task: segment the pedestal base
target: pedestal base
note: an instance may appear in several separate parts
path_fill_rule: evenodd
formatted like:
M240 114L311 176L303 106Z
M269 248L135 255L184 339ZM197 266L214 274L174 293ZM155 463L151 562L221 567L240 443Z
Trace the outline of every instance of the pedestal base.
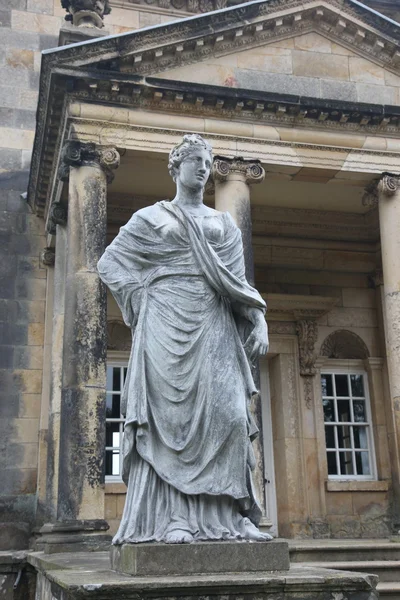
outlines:
M198 542L190 545L182 544L128 544L112 546L110 552L110 561L112 569L121 573L137 576L183 576L197 574L231 573L269 571L287 571L290 565L288 542L280 540L265 542Z
M47 555L40 553L32 553L28 555L28 561L38 572L36 600L76 600L90 597L93 600L136 600L140 598L156 598L160 600L177 600L183 597L187 600L223 600L228 597L232 600L253 600L258 597L264 600L331 600L335 598L350 600L378 600L376 589L378 576L300 566L295 566L286 571L239 573L217 573L205 575L167 576L150 577L122 575L110 569L109 556L107 552L90 553ZM185 551L190 555L195 546L185 546Z
M105 532L109 529L108 523L102 520L61 522L45 524L40 530L40 537L37 538L35 545L35 550L43 550L45 554L72 552L108 550L110 546L112 537Z

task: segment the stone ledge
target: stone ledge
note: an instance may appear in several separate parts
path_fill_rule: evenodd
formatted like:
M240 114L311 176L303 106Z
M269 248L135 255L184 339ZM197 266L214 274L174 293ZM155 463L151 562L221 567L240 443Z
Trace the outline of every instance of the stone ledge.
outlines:
M288 542L280 540L275 540L268 542L200 542L189 545L175 544L124 544L120 546L112 546L110 553L111 568L121 573L137 576L151 577L166 576L184 576L198 574L232 573L278 571L286 571L290 568Z
M360 492L369 491L380 492L384 492L388 491L389 487L389 481L357 481L353 480L341 481L328 480L326 483L326 490L330 492L340 492L349 491Z
M298 600L302 598L311 598L315 600L327 600L333 597L344 597L348 600L377 600L376 587L379 577L362 573L355 573L326 569L293 566L288 571L249 573L224 573L209 575L142 577L132 577L120 574L110 569L108 553L104 552L61 554L49 557L41 553L30 553L27 561L37 569L41 593L36 600L44 600L52 595L63 600L80 600L89 596L95 600L109 600L113 598L124 598L124 600L136 600L140 597L177 598L184 596L188 599L199 600L211 599L222 600L227 594L233 597L241 595L246 599L251 600L258 596L268 600Z

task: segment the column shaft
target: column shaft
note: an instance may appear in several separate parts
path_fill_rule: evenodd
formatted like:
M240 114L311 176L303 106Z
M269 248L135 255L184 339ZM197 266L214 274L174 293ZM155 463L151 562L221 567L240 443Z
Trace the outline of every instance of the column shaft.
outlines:
M379 185L380 198L379 203L379 212L384 292L383 291L386 328L385 334L386 340L386 350L394 434L392 442L395 446L392 450L391 454L395 461L392 465L395 491L397 499L397 518L400 524L400 458L399 453L400 431L400 177L384 175Z
M66 276L66 294L64 328L63 367L61 410L60 466L58 520L91 520L104 518L104 464L105 430L106 348L106 290L98 275L96 265L105 248L106 238L106 175L100 166L94 164L89 166L71 167L69 189L68 245Z

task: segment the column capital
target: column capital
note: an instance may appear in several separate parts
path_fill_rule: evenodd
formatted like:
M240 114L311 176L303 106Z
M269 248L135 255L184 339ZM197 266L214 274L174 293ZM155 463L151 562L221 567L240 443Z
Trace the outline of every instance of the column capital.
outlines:
M94 27L101 28L104 26L103 21L104 16L111 12L110 4L109 0L61 0L61 6L69 13L65 16L65 20L71 21L74 26L83 27Z
M91 166L100 166L106 175L108 184L112 182L114 177L113 171L120 165L120 155L116 148L112 147L106 147L100 146L92 142L83 142L76 140L68 140L65 144L62 151L59 170L59 178L63 181L67 180L69 176L70 167Z
M378 184L378 190L381 195L389 197L395 195L400 189L400 175L397 175L389 173L383 173L380 180Z
M229 178L236 175L240 176L248 185L262 182L265 177L265 172L259 160L247 160L240 157L230 158L222 156L215 156L214 159L212 169L212 177L214 181L224 182Z
M363 206L367 206L373 208L377 206L380 198L383 197L390 197L396 194L397 191L400 190L400 175L396 175L391 173L384 172L379 179L375 179L366 186L362 201Z
M65 226L67 223L68 214L67 207L59 203L53 203L50 208L47 223L47 232L52 235L56 235L56 226L58 225Z

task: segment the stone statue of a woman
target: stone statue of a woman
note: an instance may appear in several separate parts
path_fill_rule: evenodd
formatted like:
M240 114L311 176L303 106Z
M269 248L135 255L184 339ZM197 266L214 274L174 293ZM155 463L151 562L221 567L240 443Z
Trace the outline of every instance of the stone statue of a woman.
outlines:
M268 340L263 298L246 282L241 233L230 216L203 205L203 193L212 165L212 148L200 135L185 135L182 142L170 152L169 169L178 189L173 201L162 201L136 212L107 249L98 265L100 277L108 285L120 307L126 324L135 331L122 403L125 418L123 478L128 487L123 517L113 544L147 542L188 543L199 540L265 540L271 538L257 529L261 512L254 496L251 473L255 463L251 441L258 432L249 413L250 398L256 392L249 364L267 352Z

